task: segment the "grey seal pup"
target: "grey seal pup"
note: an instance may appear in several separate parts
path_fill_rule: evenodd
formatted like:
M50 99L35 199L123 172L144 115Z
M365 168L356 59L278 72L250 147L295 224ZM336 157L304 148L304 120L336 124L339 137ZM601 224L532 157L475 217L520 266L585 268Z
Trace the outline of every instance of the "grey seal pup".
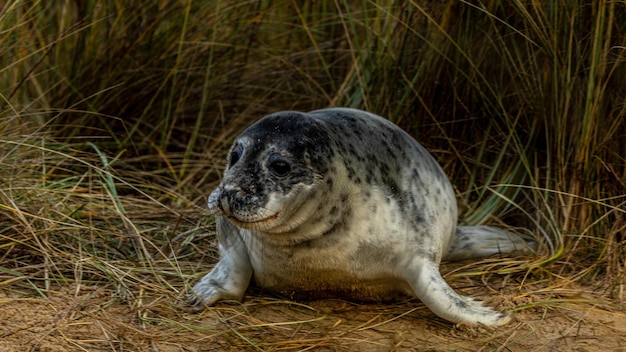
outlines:
M457 206L454 191L446 175L432 156L415 139L388 120L368 112L345 108L330 108L309 112L283 111L266 116L246 129L234 142L228 154L227 164L221 184L209 195L208 208L215 214L220 258L215 267L193 287L189 303L197 307L212 305L220 300L241 300L251 280L261 287L294 298L319 298L330 297L363 301L388 301L414 294L438 316L453 323L498 326L511 321L508 314L496 311L454 291L441 276L439 268L441 260L458 260L525 251L530 244L516 235L491 227L457 227Z

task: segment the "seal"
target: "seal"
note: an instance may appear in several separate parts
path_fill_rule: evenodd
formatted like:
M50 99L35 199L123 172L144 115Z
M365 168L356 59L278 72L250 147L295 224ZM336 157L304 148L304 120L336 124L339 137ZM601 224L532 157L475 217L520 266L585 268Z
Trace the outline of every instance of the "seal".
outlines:
M216 215L219 261L193 288L188 302L196 307L209 306L220 300L241 300L252 279L260 287L294 298L315 299L329 297L363 301L390 301L413 294L438 316L454 323L496 326L509 323L510 315L484 306L479 302L455 292L442 278L438 267L442 260L459 260L526 251L530 245L519 236L491 227L457 227L457 204L452 186L438 163L415 139L388 120L368 112L345 108L331 108L308 112L285 111L268 115L249 127L237 137L229 152L223 180L208 198L208 207Z

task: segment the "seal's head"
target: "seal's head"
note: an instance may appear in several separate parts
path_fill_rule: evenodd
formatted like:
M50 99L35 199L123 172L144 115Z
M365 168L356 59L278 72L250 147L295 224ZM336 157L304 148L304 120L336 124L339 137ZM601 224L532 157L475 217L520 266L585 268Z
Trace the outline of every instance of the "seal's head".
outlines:
M234 225L242 228L269 233L280 233L293 230L308 219L317 206L311 199L316 199L315 194L329 163L328 134L320 123L304 113L287 111L266 116L250 127L236 138L228 154L227 165L222 182L210 195L208 201L209 208L214 214L226 216Z

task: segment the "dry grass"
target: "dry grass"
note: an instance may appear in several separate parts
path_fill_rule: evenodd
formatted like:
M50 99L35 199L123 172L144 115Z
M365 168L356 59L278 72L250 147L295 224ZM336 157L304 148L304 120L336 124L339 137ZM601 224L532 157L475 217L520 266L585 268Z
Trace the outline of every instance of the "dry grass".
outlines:
M410 1L359 2L323 1L234 2L230 1L9 1L0 6L0 173L0 320L11 322L0 334L4 349L54 350L55 344L66 350L375 350L421 346L423 350L548 350L565 341L575 348L618 347L626 334L623 316L626 191L626 125L625 4L615 1L573 1L559 6L534 2ZM344 302L289 303L256 291L241 305L224 305L198 315L185 312L181 299L188 287L217 260L212 219L205 210L205 198L219 178L225 148L241 128L266 113L288 109L305 110L333 105L364 108L392 119L416 136L440 161L457 187L466 224L491 223L517 228L540 241L537 255L526 258L489 260L446 269L455 287L493 300L518 314L518 324L498 331L452 328L415 301L386 306L360 306Z

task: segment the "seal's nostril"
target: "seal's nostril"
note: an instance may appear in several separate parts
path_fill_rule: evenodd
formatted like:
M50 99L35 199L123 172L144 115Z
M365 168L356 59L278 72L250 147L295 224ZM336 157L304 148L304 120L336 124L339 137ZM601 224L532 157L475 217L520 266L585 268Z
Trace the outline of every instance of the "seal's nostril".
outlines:
M220 198L218 202L218 207L225 213L230 213L230 200L226 193L226 191Z
M221 213L228 214L231 212L231 207L232 201L237 190L230 190L222 189L220 193L215 196L215 206L223 212Z

